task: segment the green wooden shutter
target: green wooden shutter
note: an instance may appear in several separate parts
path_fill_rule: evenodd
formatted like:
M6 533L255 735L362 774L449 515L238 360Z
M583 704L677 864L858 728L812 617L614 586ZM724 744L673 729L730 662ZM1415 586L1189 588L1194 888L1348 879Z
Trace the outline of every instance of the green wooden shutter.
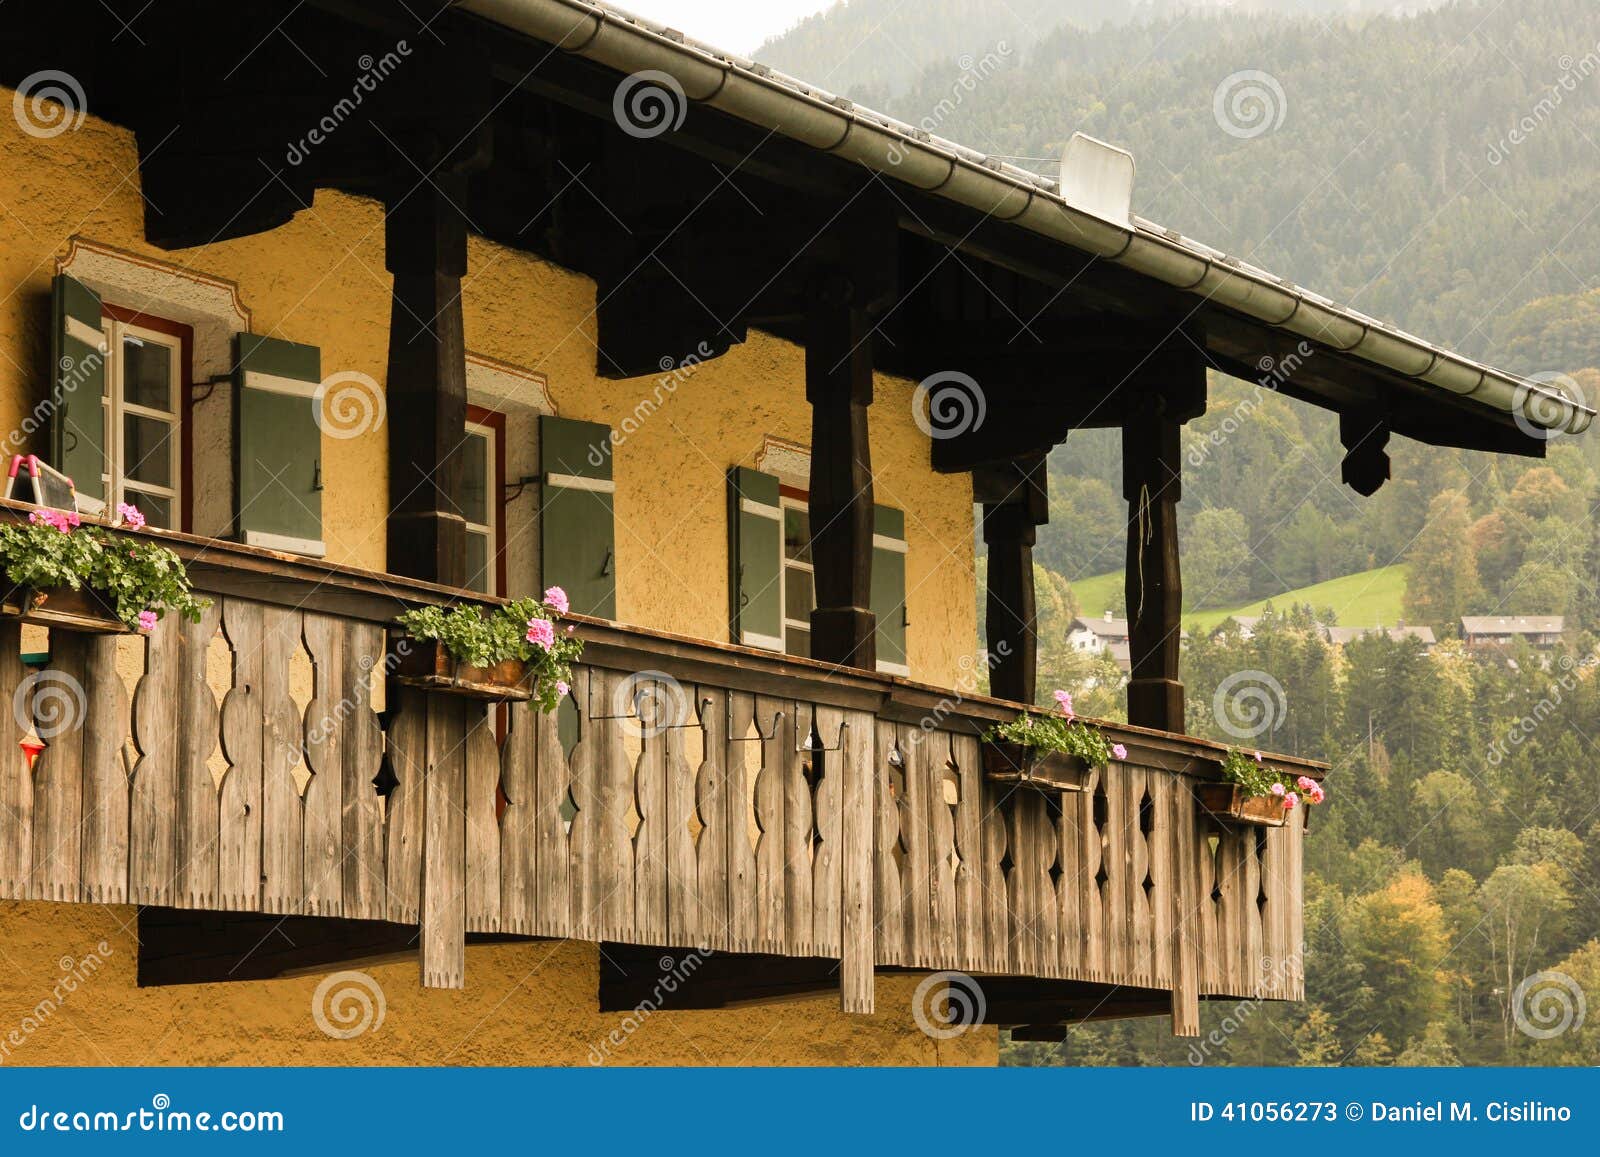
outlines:
M609 619L616 619L616 581L611 430L607 425L541 415L539 424L543 498L540 516L542 578L544 586L560 586L567 592L573 612Z
M907 663L906 558L905 523L903 511L883 506L874 506L874 536L871 593L871 608L876 618L877 669L884 673L905 676L910 674Z
M730 634L735 643L783 652L783 585L781 579L783 543L783 520L778 477L748 468L736 467L729 470L730 583Z
M51 465L73 479L81 511L97 514L105 511L105 488L101 476L107 470L105 438L106 417L102 402L107 382L106 350L102 327L101 299L95 292L69 276L57 275L52 284L52 378Z
M321 496L321 430L317 422L316 394L322 374L319 348L252 334L239 334L236 339L233 420L235 536L246 544L320 557L325 553Z

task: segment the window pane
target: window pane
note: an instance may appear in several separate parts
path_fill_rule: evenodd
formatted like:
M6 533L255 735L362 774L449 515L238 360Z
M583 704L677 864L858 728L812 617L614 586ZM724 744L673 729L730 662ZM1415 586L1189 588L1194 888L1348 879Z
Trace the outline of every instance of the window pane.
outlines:
M130 488L125 488L124 501L136 506L145 517L150 526L166 529L176 529L176 523L173 515L172 500L166 497L140 492Z
M811 550L808 511L793 507L784 507L784 516L785 557L791 560L807 562L811 562Z
M172 413L173 403L173 359L175 351L171 347L133 337L124 337L122 345L123 375L123 398L130 403Z
M490 472L489 463L490 439L474 431L469 431L462 449L463 469L462 492L462 513L467 521L484 525L489 523L488 481Z
M788 654L800 657L810 658L810 635L808 630L789 628L786 632L786 650Z
M173 479L171 464L175 448L176 428L167 422L135 415L124 414L123 473L126 479L163 486L173 486Z
M492 579L489 569L487 536L473 531L468 531L466 538L467 588L487 594L494 594Z
M811 612L814 608L813 577L810 572L792 567L785 567L785 618L808 621Z

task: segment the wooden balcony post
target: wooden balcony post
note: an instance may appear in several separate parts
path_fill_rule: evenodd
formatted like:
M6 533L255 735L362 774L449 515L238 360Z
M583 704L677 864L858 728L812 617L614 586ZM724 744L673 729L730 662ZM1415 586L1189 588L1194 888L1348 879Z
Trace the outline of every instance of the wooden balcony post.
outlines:
M1183 688L1179 676L1182 593L1177 526L1177 504L1181 495L1180 419L1171 412L1162 394L1152 394L1146 407L1123 426L1124 492L1129 504L1125 590L1130 639L1131 673L1127 694L1129 723L1168 731L1183 733L1185 717Z
M460 507L462 468L459 454L464 438L467 399L461 280L466 270L466 224L457 208L465 199L465 180L458 175L441 172L415 186L404 180L386 207L386 266L393 275L387 386L390 509L386 540L389 572L459 587L466 582L465 523Z
M974 472L975 498L983 504L982 530L988 553L986 625L991 695L1018 702L1033 703L1037 687L1037 614L1032 554L1038 526L1047 521L1047 492L1044 454L1022 457L1006 468L986 468Z
M870 608L874 495L868 432L868 409L873 397L871 334L868 313L855 299L854 285L843 275L827 274L814 287L807 317L806 394L813 411L809 507L816 599L811 618L812 658L871 671L875 666L875 617Z

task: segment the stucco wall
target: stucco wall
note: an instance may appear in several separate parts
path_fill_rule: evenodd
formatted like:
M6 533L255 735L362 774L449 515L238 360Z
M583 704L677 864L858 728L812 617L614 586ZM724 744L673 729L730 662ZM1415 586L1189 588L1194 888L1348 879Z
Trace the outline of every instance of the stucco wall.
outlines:
M588 1063L590 1047L618 1027L622 1018L596 1011L596 946L574 943L470 948L466 992L420 990L415 962L372 967L389 1003L383 1028L347 1043L327 1038L309 1015L316 979L137 990L131 908L5 903L0 909L0 1044L59 984L62 960L76 961L106 942L105 965L5 1056L6 1063ZM803 444L810 439L801 349L762 334L662 390L654 379L608 382L594 376L594 285L585 279L501 247L474 239L464 293L468 348L547 376L551 401L562 416L619 424L647 396L661 405L615 448L618 611L624 621L723 641L728 615L724 473L730 465L753 465L768 435ZM26 435L24 420L47 389L50 278L74 235L234 282L258 332L321 346L324 374L353 371L384 380L389 302L381 208L368 201L323 191L310 211L273 233L167 255L144 244L133 136L90 116L77 130L52 139L34 138L0 117L0 430L10 431L6 453L43 448L43 431ZM871 421L878 501L907 511L909 662L914 677L948 685L967 669L976 644L970 483L965 477L932 474L927 441L911 421L911 382L880 378ZM620 1063L996 1063L997 1039L991 1028L937 1046L911 1022L912 979L880 978L876 1017L844 1017L830 999L721 1013L657 1014L615 1053ZM325 535L330 559L382 569L387 500L384 429L348 440L323 438ZM512 536L532 532L514 504L508 514ZM512 590L531 589L535 576L511 575ZM226 452L202 443L196 457Z

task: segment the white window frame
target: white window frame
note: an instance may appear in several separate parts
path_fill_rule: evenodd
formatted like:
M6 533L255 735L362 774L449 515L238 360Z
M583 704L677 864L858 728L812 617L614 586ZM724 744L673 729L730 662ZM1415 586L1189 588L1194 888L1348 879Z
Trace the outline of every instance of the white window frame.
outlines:
M498 553L500 548L497 525L501 492L497 464L499 453L500 430L495 426L468 420L464 426L469 437L480 437L486 442L485 495L485 511L489 521L485 524L466 521L466 533L486 538L486 565L489 590L481 592L499 598L504 592L500 591Z
M181 529L184 463L182 449L182 405L183 343L179 337L103 315L102 332L106 342L106 388L101 399L105 449L105 467L101 476L107 500L107 513L126 500L130 489L136 498L144 493L167 500L173 524L165 529ZM145 344L159 345L170 350L169 412L128 402L124 396L123 340L131 337ZM170 485L165 486L126 477L124 417L137 416L161 422L170 427Z
M788 559L785 540L786 520L783 513L793 508L806 514L809 530L809 502L783 494L780 498L779 553L782 620L783 648L784 654L794 654L790 649L790 631L795 628L809 633L811 629L809 618L804 620L791 619L788 615L789 574L791 569L811 575L811 607L815 610L816 600L814 563ZM811 653L808 646L807 657Z

